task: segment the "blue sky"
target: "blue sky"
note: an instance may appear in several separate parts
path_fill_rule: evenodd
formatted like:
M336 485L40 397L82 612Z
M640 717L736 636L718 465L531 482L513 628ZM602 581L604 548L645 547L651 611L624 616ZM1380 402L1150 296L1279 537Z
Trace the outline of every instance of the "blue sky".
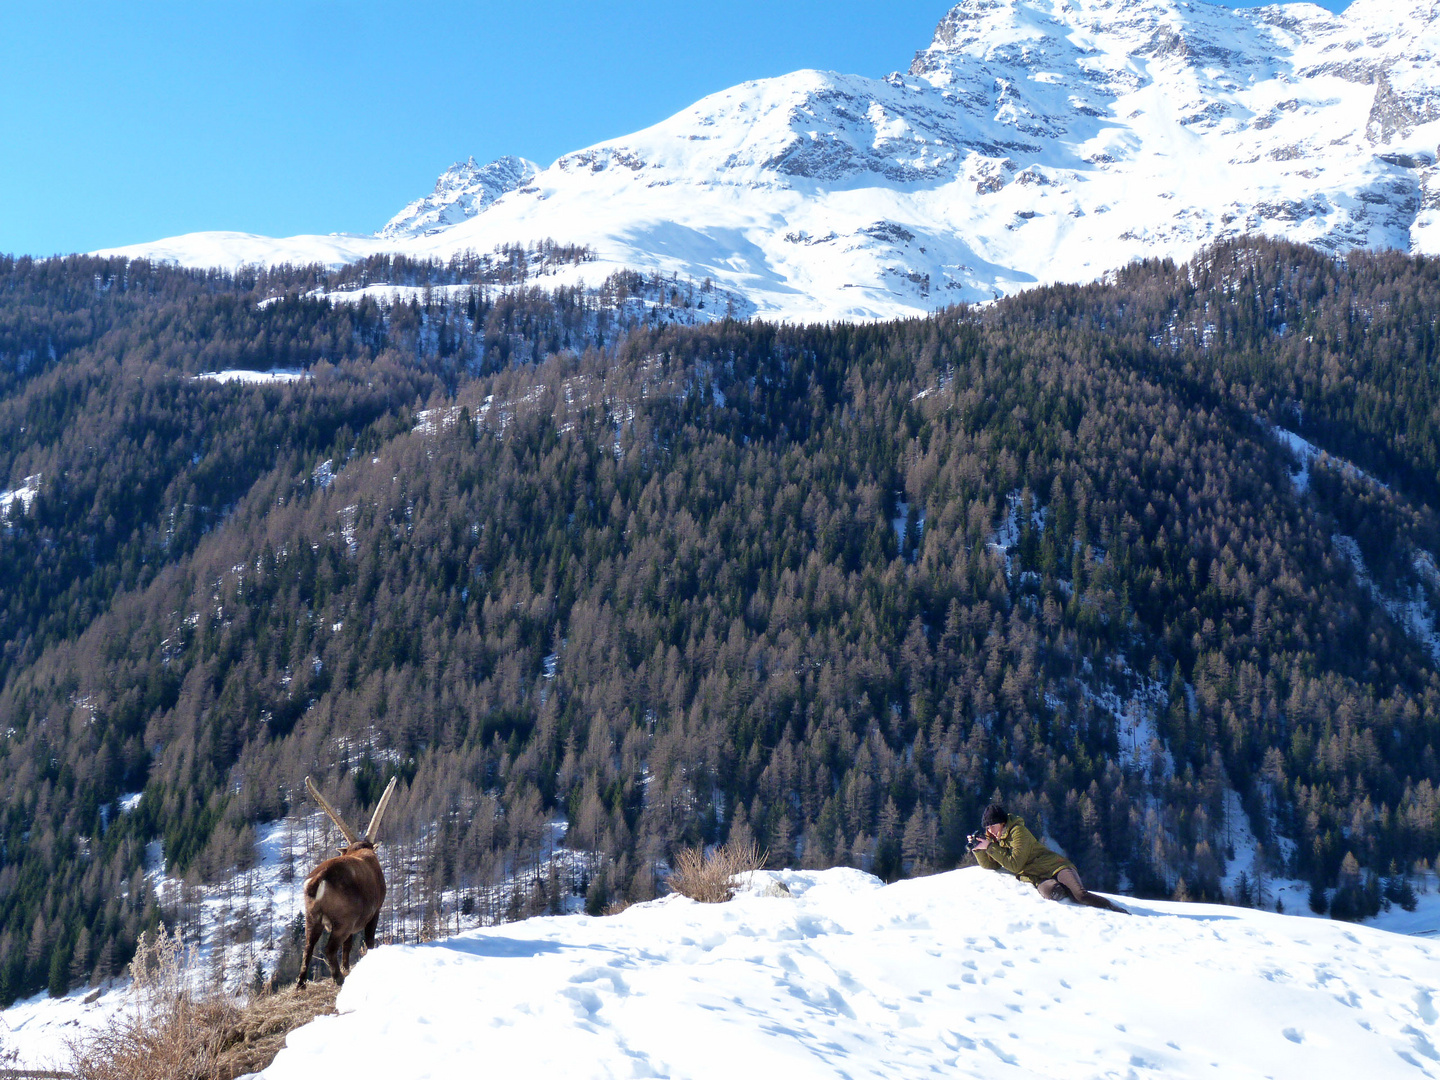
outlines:
M649 125L705 95L741 81L812 67L876 76L906 67L951 4L946 0L783 0L579 2L548 0L389 3L327 0L125 3L0 0L0 251L42 255L126 244L197 230L229 229L273 235L376 230L405 203L429 190L438 174L455 159L519 154L547 164L564 152Z

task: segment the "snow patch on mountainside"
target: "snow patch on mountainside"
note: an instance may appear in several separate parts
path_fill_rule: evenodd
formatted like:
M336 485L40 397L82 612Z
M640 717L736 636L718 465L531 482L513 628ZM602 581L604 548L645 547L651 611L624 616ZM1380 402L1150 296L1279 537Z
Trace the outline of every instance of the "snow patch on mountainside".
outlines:
M535 919L428 944L378 949L359 962L337 1001L340 1012L297 1030L263 1078L285 1080L339 1071L356 1077L469 1075L480 1061L494 1074L732 1078L762 1069L806 1077L1060 1076L1209 1077L1404 1077L1433 1074L1440 1042L1435 985L1436 943L1349 925L1192 904L1131 901L1130 917L1043 901L1029 885L975 869L886 885L856 870L762 873L749 891L726 905L699 905L676 896L634 907L617 917Z
M22 512L28 512L31 504L38 494L42 474L35 474L26 477L23 484L17 488L0 492L0 520L9 518L14 507L18 504Z
M1316 461L1322 461L1333 468L1337 468L1351 478L1385 489L1387 485L1372 475L1346 459L1335 457L1301 436L1288 430L1276 427L1272 429L1274 435L1298 465L1291 478L1297 492L1303 494L1308 490L1311 468Z
M1388 590L1372 575L1356 538L1340 533L1331 535L1331 546L1351 568L1357 581L1408 635L1425 649L1436 665L1440 667L1440 624L1426 588L1440 595L1440 570L1429 552L1417 550L1409 560L1417 578L1409 586L1396 582ZM1297 466L1290 476L1296 492L1302 496L1308 493L1312 468L1317 463L1339 471L1349 478L1381 490L1388 490L1388 484L1346 459L1333 456L1296 433L1279 427L1268 428Z
M1357 581L1408 635L1428 652L1436 666L1440 667L1440 626L1423 588L1410 588L1398 596L1386 591L1371 575L1358 543L1353 537L1337 533L1331 536L1332 547L1351 565ZM1427 552L1415 556L1414 565L1417 573L1426 578L1434 567L1434 562Z
M126 982L113 980L98 988L84 987L56 1000L43 992L15 1003L0 1014L0 1049L19 1052L16 1068L36 1070L61 1070L68 1064L70 1044L107 1025L128 1006Z
M203 233L110 251L197 265L318 262L330 267L383 251L437 258L551 237L593 248L600 277L623 267L714 282L751 299L759 316L807 320L884 318L920 314L959 301L982 301L1052 280L1088 280L1139 257L1185 257L1207 243L1252 232L1285 237L1341 253L1356 246L1440 253L1440 15L1433 0L1357 0L1340 16L1306 3L1244 9L1173 0L966 0L949 12L906 72L879 79L809 70L740 85L710 96L643 131L565 155L544 169L520 158L458 163L376 234L271 239L236 233Z
M713 282L661 275L626 274L623 290L613 278L597 283L591 263L579 263L520 273L521 280L538 287L542 278L544 290L573 289L627 326L665 322L694 325L716 322L728 318L744 318L754 313L754 305L742 294L716 286ZM401 304L427 304L432 301L460 303L488 292L485 287L472 284L426 285L373 284L312 290L305 296L341 304L357 304L370 300L385 308ZM506 291L505 285L488 288L489 293L500 294Z
M307 371L296 369L274 369L266 371L256 371L241 369L232 369L223 371L205 372L192 377L196 380L205 380L223 383L237 382L247 384L281 383L296 382L311 377Z

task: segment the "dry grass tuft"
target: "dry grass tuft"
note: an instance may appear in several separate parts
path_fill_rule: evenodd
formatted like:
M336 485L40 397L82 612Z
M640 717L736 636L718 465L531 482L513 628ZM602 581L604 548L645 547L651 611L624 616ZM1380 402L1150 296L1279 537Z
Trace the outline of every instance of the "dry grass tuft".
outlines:
M753 842L742 844L728 843L707 854L702 848L687 848L680 851L668 880L671 890L700 903L723 903L733 898L736 890L735 876L763 868L769 853L761 853Z
M72 1074L79 1080L227 1080L268 1067L283 1044L287 1033L321 1014L334 1012L335 986L329 983L256 996L242 1006L223 993L200 993L195 990L193 951L163 929L153 937L143 936L132 964L132 1005L106 1025L70 1047Z
M265 1069L283 1047L288 1033L319 1016L334 1013L337 988L332 980L322 983L311 983L301 989L287 988L278 992L256 996L238 1013L224 1031L213 1080L228 1080Z
M71 1047L71 1070L79 1080L209 1080L219 1053L219 1029L226 1023L233 1008L227 1001L202 998L191 987L190 972L194 965L194 952L163 928L154 936L142 934L132 966L132 1005L106 1025Z

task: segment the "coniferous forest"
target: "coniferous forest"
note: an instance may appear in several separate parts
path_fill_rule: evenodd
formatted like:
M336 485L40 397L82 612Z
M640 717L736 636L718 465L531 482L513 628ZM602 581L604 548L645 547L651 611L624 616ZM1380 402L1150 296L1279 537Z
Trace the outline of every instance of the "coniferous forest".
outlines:
M356 818L394 774L402 779L385 831L422 880L415 904L474 904L487 887L536 863L552 821L583 860L589 909L654 896L678 847L753 838L776 865L855 865L889 879L955 867L985 805L998 795L1076 859L1092 887L1233 902L1265 903L1263 881L1227 889L1222 879L1242 825L1259 841L1258 869L1311 882L1313 903L1343 918L1367 915L1440 855L1440 262L1387 253L1333 258L1303 247L1252 239L1207 250L1190 263L1139 263L1094 285L1045 287L990 305L901 323L794 327L724 320L691 327L709 286L616 276L598 290L543 291L505 278L517 256L447 265L387 260L336 273L292 268L227 275L102 259L0 259L0 611L0 1001L113 975L161 913L145 873L147 856L193 882L219 881L253 863L256 828L307 807L307 773ZM380 280L428 286L409 303L337 302L312 290ZM295 381L220 382L204 372L303 368ZM584 250L552 246L520 259L584 261ZM1288 431L1324 452L1296 455Z

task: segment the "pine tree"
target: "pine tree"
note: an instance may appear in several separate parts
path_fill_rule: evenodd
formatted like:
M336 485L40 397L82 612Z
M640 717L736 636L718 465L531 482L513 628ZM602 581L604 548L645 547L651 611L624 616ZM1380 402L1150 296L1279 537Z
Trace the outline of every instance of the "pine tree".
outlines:
M85 983L91 972L90 958L91 938L89 927L82 926L77 935L67 975L67 986L79 986Z

